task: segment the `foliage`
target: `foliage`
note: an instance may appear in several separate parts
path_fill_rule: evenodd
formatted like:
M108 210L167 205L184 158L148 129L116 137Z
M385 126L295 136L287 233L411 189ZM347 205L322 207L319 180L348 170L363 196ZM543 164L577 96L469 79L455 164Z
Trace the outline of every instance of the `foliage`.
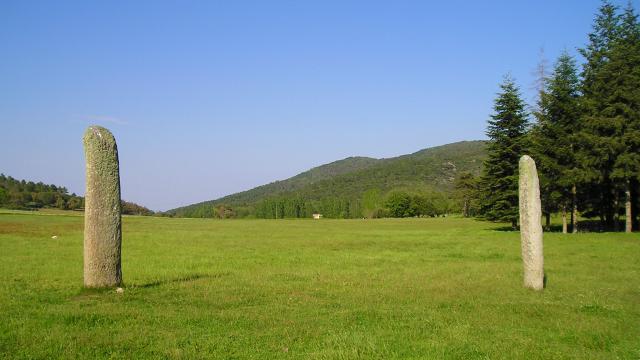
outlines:
M67 188L54 185L45 184L41 182L35 183L31 181L13 179L15 178L0 173L0 207L12 209L29 209L33 210L44 207L74 210L83 208L83 199L75 194L69 194Z
M453 191L453 181L459 172L463 171L478 174L485 156L485 141L465 141L422 150L415 153L394 158L376 160L367 158L350 158L312 169L293 178L222 198L171 210L167 214L180 217L213 217L212 211L206 210L221 204L233 208L240 206L248 208L247 215L261 218L290 217L311 217L312 212L321 212L325 218L339 218L380 217L386 216L382 202L383 195L394 190L409 189L413 191L424 191L435 188L450 199ZM368 199L365 194L371 191L378 191L375 199ZM354 160L359 164L350 166L344 164L353 164ZM306 179L303 184L299 178ZM312 176L308 174L320 174Z
M580 134L580 180L582 181L581 206L587 215L600 217L608 228L616 228L618 215L622 209L624 191L628 191L633 182L637 182L640 165L639 115L640 111L640 41L637 17L632 8L628 7L622 14L618 14L617 8L606 1L602 6L594 22L593 30L589 35L589 45L580 51L586 60L583 68L582 97L584 126Z
M410 195L405 192L395 191L390 193L387 197L385 204L390 216L398 218L407 217L413 216L412 206L412 199Z
M383 217L383 208L382 197L379 190L374 188L365 191L362 196L362 213L363 217L368 218L378 218Z
M541 94L538 106L539 111L534 113L537 122L530 133L532 155L535 160L539 175L542 201L544 205L543 210L547 216L561 208L566 209L573 203L572 189L576 182L578 163L576 155L577 148L575 134L581 130L579 99L579 81L575 61L567 52L563 52L556 63L552 76L546 79L544 90Z
M64 187L53 185L44 184L41 182L35 183L31 181L18 180L0 173L0 208L31 210L36 210L42 208L56 208L62 210L84 210L84 198L73 193L68 195L68 190ZM122 200L122 213L130 215L153 215L153 212L147 208L134 203Z
M577 75L575 60L565 52L558 58L552 77L546 78L540 70L543 85L534 114L538 122L528 131L524 105L512 80L506 79L498 96L487 132L490 139L487 149L488 155L480 184L482 200L480 212L483 217L492 220L511 221L515 228L517 219L517 170L518 156L530 152L536 161L539 173L543 211L549 217L553 211L578 208L585 217L599 217L601 229L616 230L620 222L620 214L626 214L628 232L638 225L640 178L640 26L637 15L630 3L623 12L605 0L596 16L587 46L579 51L585 57L581 77Z
M147 208L143 206L130 202L129 202L122 200L121 203L122 214L129 215L138 215L149 216L154 214L154 212Z
M521 97L519 89L511 77L506 75L494 104L494 113L488 123L487 135L490 140L487 146L487 159L484 163L481 184L483 192L482 196L481 209L483 217L492 221L509 221L515 228L518 217L518 161L521 156L527 153L528 149L526 134L528 127L528 117L525 104Z
M468 217L477 215L479 211L479 194L478 183L479 179L472 173L468 172L463 172L458 174L458 176L455 181L455 187L454 198L457 202L457 205L464 217Z

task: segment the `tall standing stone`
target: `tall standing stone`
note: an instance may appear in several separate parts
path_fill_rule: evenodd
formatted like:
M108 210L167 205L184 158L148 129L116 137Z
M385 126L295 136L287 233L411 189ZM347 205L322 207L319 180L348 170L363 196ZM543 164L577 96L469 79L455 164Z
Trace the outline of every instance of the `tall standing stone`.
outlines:
M529 155L523 155L519 162L519 207L522 257L524 266L524 287L536 290L542 290L544 286L543 235L541 220L542 213L541 210L539 183L535 162Z
M121 208L119 166L117 148L115 139L108 129L98 126L90 126L85 133L83 139L86 161L86 184L85 207L84 242L84 287L114 287L120 285L122 281L121 266Z

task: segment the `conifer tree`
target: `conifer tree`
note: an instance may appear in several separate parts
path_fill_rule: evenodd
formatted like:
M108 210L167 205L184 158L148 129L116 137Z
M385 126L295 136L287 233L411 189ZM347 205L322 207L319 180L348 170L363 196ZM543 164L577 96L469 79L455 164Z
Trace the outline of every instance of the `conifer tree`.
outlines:
M617 188L622 190L624 197L626 221L625 232L631 232L633 220L631 191L633 184L637 182L640 177L640 26L637 15L629 3L621 17L619 35L612 45L609 61L603 71L609 74L611 78L615 78L615 89L607 100L609 104L606 115L620 120L620 152L613 165L612 178Z
M477 193L477 179L471 172L462 172L457 177L454 184L455 190L455 196L460 203L460 208L461 208L463 217L470 217L474 212L474 210Z
M615 228L617 205L619 195L612 178L612 174L617 156L622 152L623 148L620 141L623 120L615 114L610 102L611 96L615 91L616 75L606 70L606 66L609 62L613 44L619 36L620 26L620 18L617 12L617 8L606 0L600 8L593 25L593 29L589 36L589 42L586 48L579 50L586 60L583 68L582 101L583 111L582 122L584 126L578 138L580 143L579 161L581 165L580 179L583 183L582 202L587 216L599 216L604 226L608 228Z
M559 58L554 68L553 74L546 80L545 89L541 94L538 106L539 110L535 114L538 121L531 133L532 149L540 174L541 196L548 226L550 213L560 209L563 215L563 232L567 232L566 210L575 208L575 198L577 162L575 154L575 138L573 134L579 130L580 126L579 118L580 114L579 103L579 81L574 59L565 51ZM576 218L572 209L572 219Z
M526 133L528 126L528 116L518 87L510 76L506 76L500 87L501 91L499 92L494 104L494 113L488 123L487 134L489 141L487 148L488 156L485 162L481 179L481 187L483 195L481 206L481 213L484 218L494 221L506 221L511 222L513 228L517 228L518 212L518 163L520 156L526 153L527 147Z
M624 203L628 222L625 230L631 231L633 209L631 190L638 179L640 170L639 140L640 130L638 123L640 108L639 86L640 82L640 36L637 16L630 5L621 16L617 14L617 8L605 1L596 19L593 31L589 36L590 42L582 52L587 60L583 71L584 113L584 129L581 133L582 150L581 157L583 179L590 184L589 194L598 195L585 197L587 207L595 214L599 215L607 228L617 230L619 213Z

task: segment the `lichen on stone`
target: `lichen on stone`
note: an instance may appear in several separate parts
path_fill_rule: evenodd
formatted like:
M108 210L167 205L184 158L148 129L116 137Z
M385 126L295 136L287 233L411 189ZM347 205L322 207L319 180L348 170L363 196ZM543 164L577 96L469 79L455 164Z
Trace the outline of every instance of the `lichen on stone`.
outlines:
M536 290L543 290L544 284L543 234L541 220L541 207L539 183L535 162L529 155L523 155L519 162L519 210L521 241L521 247L524 270L524 287Z
M117 147L115 139L108 129L98 126L90 126L85 133L83 139L86 161L85 227L84 232L84 287L114 287L120 285L122 281L121 266L121 212L119 166Z

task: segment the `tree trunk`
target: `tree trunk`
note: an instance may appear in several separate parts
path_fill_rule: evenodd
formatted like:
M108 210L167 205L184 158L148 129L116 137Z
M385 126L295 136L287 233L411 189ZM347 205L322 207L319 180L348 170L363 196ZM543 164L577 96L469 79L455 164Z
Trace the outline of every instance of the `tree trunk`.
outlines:
M572 211L571 215L572 233L577 233L578 229L577 222L578 222L577 217L578 217L577 208L577 189L575 183L572 187Z
M464 200L463 213L463 217L469 217L469 200L467 199Z
M548 211L546 214L545 212L545 229L546 231L550 231L551 229L551 215Z
M562 206L562 232L563 234L567 234L567 219L566 206L564 203Z
M631 191L630 182L628 179L626 183L625 194L625 215L626 219L625 224L625 232L627 233L631 233L632 231L632 222L633 216L632 218L631 199Z
M617 233L620 229L619 228L619 214L618 216L619 203L618 192L616 191L614 195L614 205L612 217L613 223L613 231Z
M611 231L615 229L615 223L614 208L617 206L616 201L616 192L610 184L610 183L606 177L600 187L602 190L600 194L601 206L604 221L603 226L603 231Z
M631 189L632 211L632 230L639 230L638 218L638 214L640 209L639 198L638 180L632 178L631 183Z

